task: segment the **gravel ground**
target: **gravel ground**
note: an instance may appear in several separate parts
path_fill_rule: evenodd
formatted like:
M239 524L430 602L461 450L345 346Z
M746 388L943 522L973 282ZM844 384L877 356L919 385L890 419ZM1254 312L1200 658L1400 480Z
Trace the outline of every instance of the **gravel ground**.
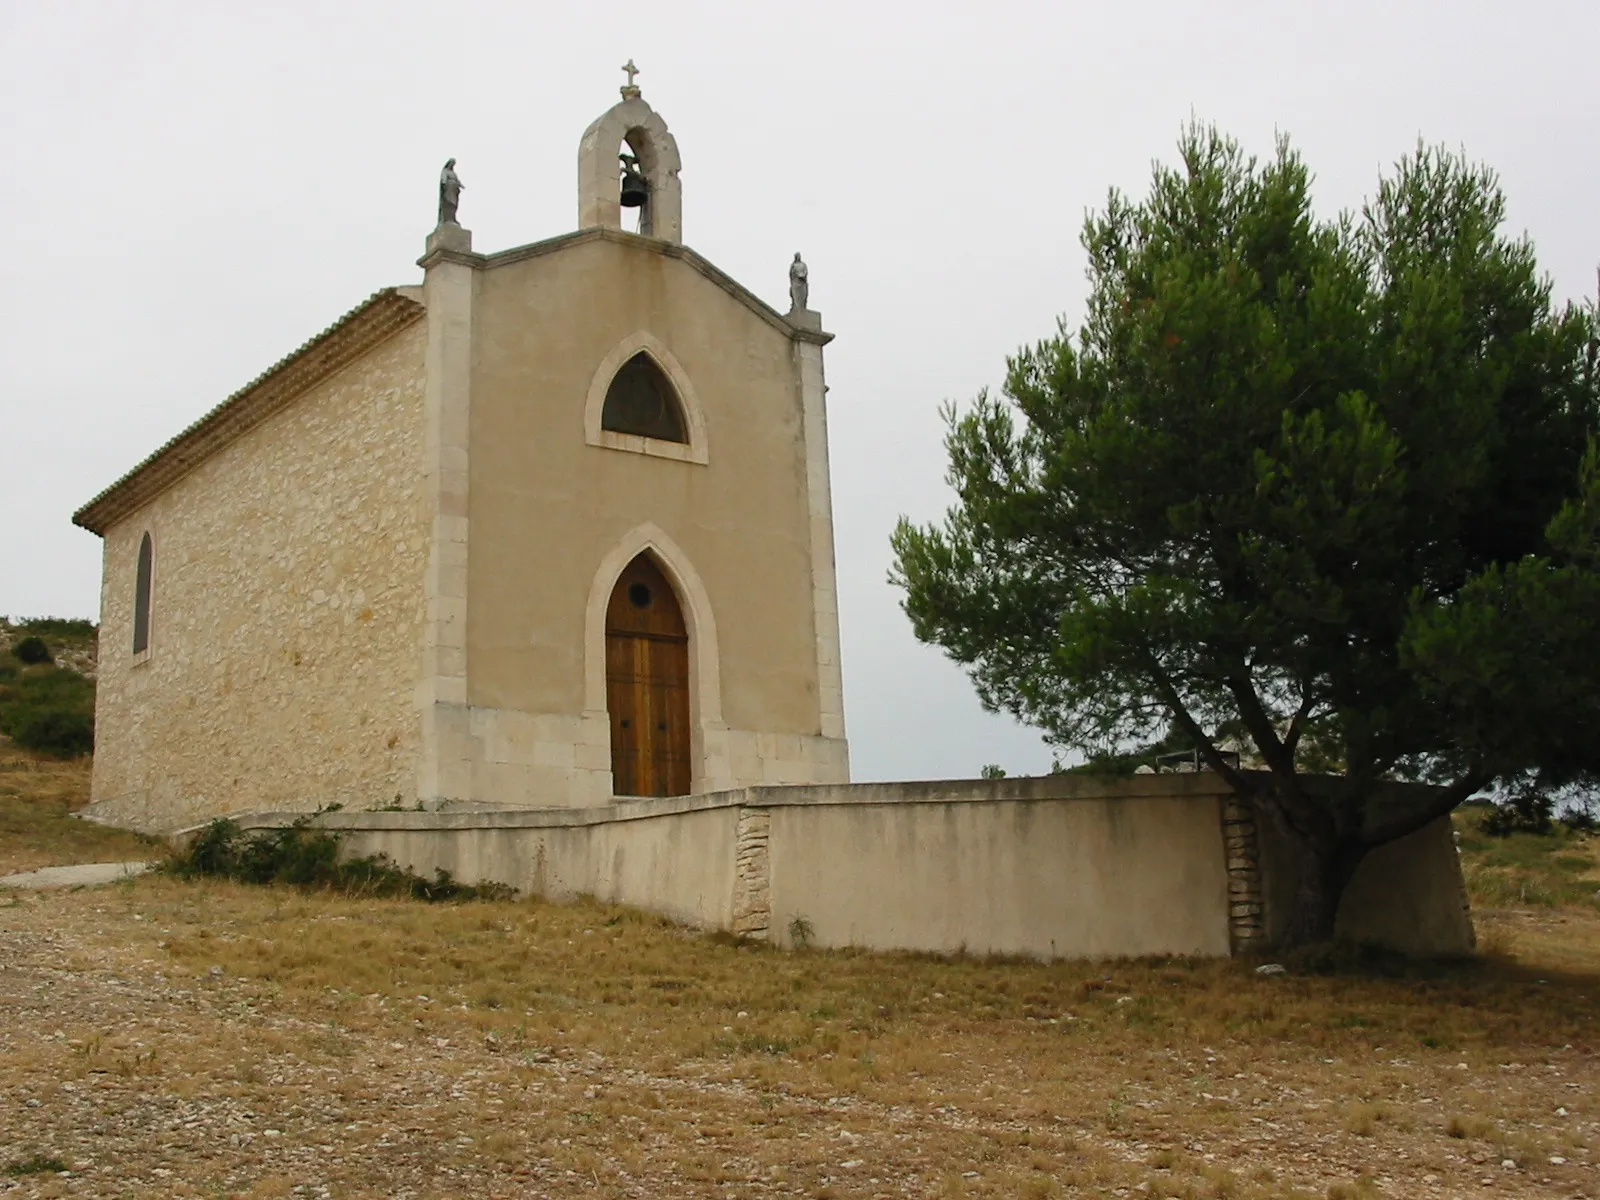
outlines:
M1600 1072L1583 1047L1457 1074L1449 1064L1392 1068L1415 1083L1380 1124L1462 1107L1468 1082L1485 1107L1528 1114L1518 1151L1474 1133L1421 1140L1316 1124L1333 1100L1339 1066L1297 1087L1249 1065L1234 1074L1158 1047L1150 1052L1177 1076L1212 1071L1217 1080L1194 1111L1217 1114L1171 1154L1125 1120L1054 1119L1028 1086L1038 1062L997 1065L988 1103L964 1088L948 1103L924 1086L904 1105L739 1077L717 1062L686 1062L672 1071L578 1045L534 1045L477 1028L453 1007L420 995L402 1012L382 996L329 998L326 1012L268 978L236 978L218 967L192 972L162 953L163 917L140 889L178 886L141 881L107 889L0 896L0 1170L57 1158L69 1171L0 1175L0 1196L459 1197L1049 1196L1080 1195L1227 1197L1600 1196L1594 1157ZM1134 1114L1170 1103L1168 1088L1131 1064L1115 1102ZM1240 1174L1269 1164L1282 1184L1204 1181L1210 1163ZM1240 1088L1273 1091L1276 1100L1245 1102Z

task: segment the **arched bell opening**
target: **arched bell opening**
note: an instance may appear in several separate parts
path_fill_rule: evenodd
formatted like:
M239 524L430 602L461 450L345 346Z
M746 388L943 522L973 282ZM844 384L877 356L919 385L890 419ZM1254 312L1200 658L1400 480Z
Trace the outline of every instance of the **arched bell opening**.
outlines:
M682 402L667 375L648 353L641 350L628 359L617 372L609 384L601 414L601 429L668 442L688 443L689 439Z
M692 782L688 631L677 595L659 567L647 552L637 555L623 570L615 583L606 611L606 698L610 727L613 792L619 796L672 796L689 794Z
M620 142L618 149L619 199L621 211L621 226L624 231L647 235L651 227L650 214L651 187L649 180L647 155L634 146L636 141L643 147L643 140L636 137L634 130Z
M600 116L587 128L579 145L579 228L603 227L635 229L640 234L673 243L682 243L681 161L676 143L663 120L640 98L636 89L625 89L624 100ZM623 170L621 151L636 159L635 172L646 181L647 202L630 204L627 211L638 214L638 220L624 225L622 200ZM634 186L632 200L639 200L638 187Z

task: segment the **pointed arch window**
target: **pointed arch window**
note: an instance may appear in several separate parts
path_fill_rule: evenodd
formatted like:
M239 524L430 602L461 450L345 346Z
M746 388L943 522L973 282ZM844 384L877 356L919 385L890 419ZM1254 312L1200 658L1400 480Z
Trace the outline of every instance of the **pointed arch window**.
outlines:
M601 413L602 430L683 444L689 443L682 404L671 382L648 353L641 350L626 361L610 382Z
M139 546L136 569L134 607L133 654L140 654L149 650L153 576L153 542L150 534L145 532Z

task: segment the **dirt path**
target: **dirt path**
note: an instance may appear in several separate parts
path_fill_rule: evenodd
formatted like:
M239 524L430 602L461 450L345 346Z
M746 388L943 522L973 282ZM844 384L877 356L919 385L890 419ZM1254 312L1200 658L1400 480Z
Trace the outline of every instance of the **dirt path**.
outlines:
M142 874L151 869L154 864L144 861L124 861L122 862L86 863L40 868L30 871L0 876L0 889L7 888L28 890L105 885Z

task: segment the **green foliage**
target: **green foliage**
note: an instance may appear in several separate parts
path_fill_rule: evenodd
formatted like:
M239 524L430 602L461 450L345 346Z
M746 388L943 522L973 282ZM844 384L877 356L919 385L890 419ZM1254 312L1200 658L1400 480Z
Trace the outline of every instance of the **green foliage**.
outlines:
M993 780L1006 778L1007 774L1004 768L997 764L986 764L981 768L980 777L987 780Z
M94 737L94 716L76 708L63 706L25 706L7 719L7 734L19 745L37 752L63 758L71 758L92 753Z
M20 662L26 665L36 665L52 662L53 658L45 642L39 636L27 636L18 641L12 648L12 654Z
M0 670L0 731L25 748L60 757L72 757L92 752L94 724L94 682L69 668L38 664L15 671Z
M1540 787L1537 773L1528 773L1521 779L1519 787L1502 791L1481 809L1477 821L1478 831L1490 836L1504 837L1516 833L1551 834L1558 824L1570 832L1600 832L1600 821L1595 817L1600 797L1586 789L1570 788L1551 790Z
M1516 833L1549 834L1553 825L1550 801L1542 794L1535 792L1518 794L1489 806L1479 821L1478 829L1487 836L1506 837Z
M1550 520L1541 551L1511 562L1489 564L1445 603L1418 606L1402 643L1403 661L1417 672L1423 696L1443 711L1460 734L1456 745L1440 749L1458 770L1469 756L1478 756L1496 776L1534 770L1541 784L1559 784L1594 773L1600 763L1600 697L1596 669L1600 656L1600 456L1592 440L1579 473L1580 489Z
M1294 931L1329 932L1339 890L1366 849L1408 832L1495 778L1533 769L1558 782L1600 769L1595 532L1600 525L1600 474L1583 453L1600 428L1600 339L1593 309L1554 308L1528 242L1502 236L1505 202L1492 173L1426 147L1403 161L1361 213L1322 221L1311 212L1308 168L1284 141L1264 164L1212 129L1191 128L1182 139L1178 167L1157 167L1148 197L1137 204L1115 192L1084 228L1092 283L1085 322L1010 359L1003 395L946 410L953 507L939 525L898 524L892 577L917 634L968 667L983 702L1042 728L1051 742L1091 757L1125 755L1173 725L1221 771L1220 732L1242 733L1270 772L1267 782L1231 777L1257 794L1318 865L1321 917ZM1376 782L1397 776L1448 782L1450 790L1407 811L1376 811ZM1300 776L1332 768L1348 785L1312 795Z
M815 931L811 922L803 916L797 915L789 921L788 930L791 946L797 950L804 950L812 946L815 936Z
M216 877L259 885L282 884L304 888L325 888L351 894L410 897L429 901L510 898L514 889L495 883L468 885L455 881L449 872L439 869L431 881L399 867L383 855L341 858L338 833L312 826L313 815L307 815L282 828L246 834L234 821L225 818L212 821L185 849L166 862L164 869L182 878Z
M44 617L22 619L14 626L24 634L60 640L92 641L98 637L98 627L94 622L84 619Z

